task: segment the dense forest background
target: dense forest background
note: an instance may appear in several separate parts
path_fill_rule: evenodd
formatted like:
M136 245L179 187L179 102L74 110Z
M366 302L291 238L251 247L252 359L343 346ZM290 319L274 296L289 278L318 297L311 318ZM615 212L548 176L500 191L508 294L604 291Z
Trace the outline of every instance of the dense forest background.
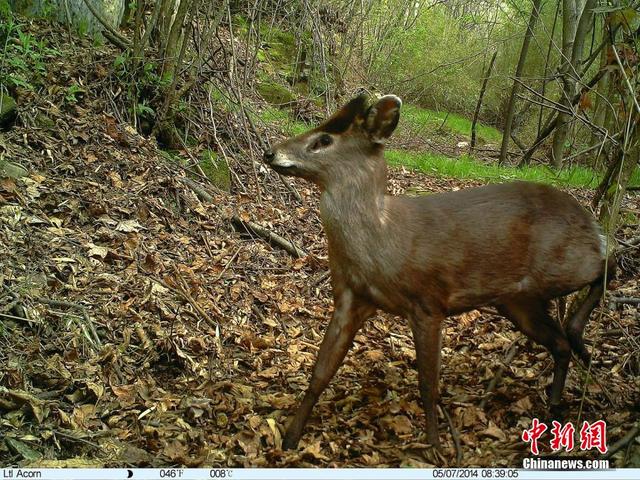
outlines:
M640 3L635 0L385 0L215 0L169 0L126 2L122 0L0 0L0 362L0 429L7 433L0 450L2 464L88 466L140 465L515 466L527 452L519 437L527 418L543 414L550 359L544 350L532 348L492 311L472 312L454 320L447 327L444 352L444 405L440 426L450 424L444 456L424 445L411 340L404 324L380 315L357 341L355 351L325 397L299 452L281 452L281 428L305 384L331 304L326 249L317 216L316 192L307 184L278 176L262 164L262 152L272 143L312 127L357 93L400 95L404 102L399 130L388 147L392 193L422 194L520 178L554 184L572 193L598 217L622 266L617 288L592 321L589 344L602 346L591 369L572 372L568 392L576 419L606 417L618 446L607 456L621 465L640 465L637 439L640 362L638 314L640 146Z
M574 165L588 166L604 176L600 190L615 182L624 190L636 164L623 158L637 158L637 87L639 14L635 2L599 2L595 0L512 2L421 1L321 2L225 2L221 4L171 0L150 4L119 1L93 2L81 0L68 2L14 1L10 3L15 11L57 18L71 30L91 35L98 43L107 41L120 51L109 68L110 80L124 88L115 105L118 117L146 135L153 134L165 150L175 150L186 144L209 145L191 133L211 123L209 117L213 112L238 113L243 132L229 148L243 152L246 146L262 146L264 127L291 123L289 133L302 130L306 124L335 109L337 104L360 88L378 92L394 92L408 102L407 123L437 122L443 115L441 129L470 135L469 153L473 156L478 138L477 121L506 133L480 136L481 143L500 143L499 164L548 164L557 169ZM44 62L53 53L36 41L27 46L33 55L20 58L20 28L11 21L5 27L4 93L32 86L23 76L32 70L28 60Z

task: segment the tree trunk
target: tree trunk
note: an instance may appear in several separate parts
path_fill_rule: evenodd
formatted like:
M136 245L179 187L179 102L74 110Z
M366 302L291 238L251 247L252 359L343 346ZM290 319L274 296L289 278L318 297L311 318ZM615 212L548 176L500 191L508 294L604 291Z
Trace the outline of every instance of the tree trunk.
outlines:
M614 241L613 237L617 229L620 206L626 192L629 181L634 170L638 164L638 160L640 157L640 128L638 128L639 115L634 115L635 119L629 132L627 141L621 141L618 151L616 152L615 165L602 199L599 220L610 239L610 244Z
M530 42L540 11L541 0L534 0L529 22L525 34L516 70L510 98L508 104L506 118L503 130L503 136L500 155L499 159L499 163L504 163L506 159L508 151L509 141L511 137L511 131L518 89L519 85L518 80L522 73L528 52Z
M497 49L493 54L488 67L485 74L479 95L478 101L475 109L471 129L471 133L470 150L473 150L475 148L476 140L476 130L477 122L481 108L483 100L484 95L488 84L488 81L491 75L497 55Z
M561 98L559 103L567 110L572 111L571 99L575 96L579 79L579 65L583 57L585 40L592 26L594 14L593 10L597 4L597 0L587 0L582 9L579 0L563 0L563 43L562 47L563 61L560 71L563 89ZM573 117L570 113L561 112L558 117L557 126L552 143L552 165L556 168L561 168L565 149L565 144Z
M555 33L560 10L560 1L557 2L552 29L551 31L545 60L544 71L541 88L541 98L544 98L546 89L547 82L548 82L547 78L549 69L549 62L551 54L552 48L555 44ZM538 122L536 135L539 136L542 128L542 121L544 106L542 101L539 108Z
M605 128L609 128L605 122L605 117L608 106L604 100L604 98L610 98L607 95L609 84L609 76L606 74L596 87L596 94L594 95L593 112L593 120L594 124L599 125ZM599 69L603 69L606 68L607 60L607 49L606 47L602 49L600 54ZM592 132L590 144L594 144L600 140L600 135L594 131ZM593 168L597 170L599 167L599 154L594 160ZM602 36L604 40L608 40L608 36L607 29L603 29Z

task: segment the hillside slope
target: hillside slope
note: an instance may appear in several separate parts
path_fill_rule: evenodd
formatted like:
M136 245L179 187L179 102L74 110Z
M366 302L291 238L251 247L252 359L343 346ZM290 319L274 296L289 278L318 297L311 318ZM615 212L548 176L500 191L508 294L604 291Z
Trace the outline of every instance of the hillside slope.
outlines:
M113 60L108 50L93 64L83 60L88 45L65 46L65 32L53 32L61 56L46 66L47 87L23 91L19 97L19 121L0 138L1 157L23 165L29 172L24 178L0 178L0 379L0 463L5 466L406 466L455 465L458 454L464 466L517 466L529 453L520 436L532 417L544 418L551 359L541 347L531 347L506 321L485 310L448 319L444 336L441 406L449 413L460 447L456 447L445 417L439 420L445 455L439 459L425 444L412 341L405 321L379 314L358 335L351 354L315 410L298 452L281 452L281 434L286 418L300 398L332 307L325 240L317 216L317 192L306 183L294 181L301 201L271 172L240 157L236 161L231 192L219 192L199 177L187 177L182 165L167 161L153 142L120 122L100 91L109 86L101 71ZM586 330L594 350L593 380L583 393L583 369L571 368L565 396L574 422L581 407L583 420L607 419L610 443L624 436L637 417L640 364L635 340L640 333L636 310L620 304L616 310L600 309ZM474 184L393 169L390 190L396 195L410 188L429 193L461 188ZM299 259L233 225L232 218L255 222L294 243L307 254ZM616 296L640 297L638 249L629 249ZM521 346L484 410L479 407L486 386L502 365L505 354L514 343ZM84 88L76 103L65 100L71 80ZM629 210L640 213L637 196L625 203ZM573 191L586 204L589 192Z

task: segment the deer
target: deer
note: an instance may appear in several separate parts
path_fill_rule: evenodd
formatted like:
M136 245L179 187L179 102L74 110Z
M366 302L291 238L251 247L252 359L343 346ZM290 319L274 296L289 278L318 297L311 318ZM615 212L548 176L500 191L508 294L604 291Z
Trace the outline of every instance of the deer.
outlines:
M617 266L614 258L607 255L606 240L592 214L586 211L572 196L548 185L519 181L422 196L392 196L387 194L387 168L383 147L399 123L402 101L396 95L386 95L370 105L368 95L360 94L315 128L282 142L264 152L264 163L281 175L299 177L320 187L320 218L327 238L334 309L321 344L306 392L284 434L283 450L296 448L316 402L342 364L358 330L379 310L408 319L415 346L420 398L425 413L427 442L440 451L437 411L443 319L482 307L493 307L531 340L547 348L554 360L553 375L548 402L552 411L559 408L572 353L588 366L591 357L583 341L583 331ZM563 325L551 315L551 302L588 286L588 293Z

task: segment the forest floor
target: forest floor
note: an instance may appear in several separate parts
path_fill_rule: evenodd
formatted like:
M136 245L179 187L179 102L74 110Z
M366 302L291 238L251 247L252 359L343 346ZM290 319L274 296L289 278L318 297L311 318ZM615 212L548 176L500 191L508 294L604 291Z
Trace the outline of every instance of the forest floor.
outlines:
M318 192L303 181L293 181L303 200L298 202L268 169L258 169L253 192L239 189L226 194L208 189L208 201L193 190L180 167L165 160L154 144L108 114L108 107L86 88L80 101L65 102L70 78L90 86L99 69L61 61L48 66L49 89L25 93L20 100L20 122L0 137L2 155L27 167L30 175L19 179L0 178L0 435L0 466L244 466L248 467L313 466L472 466L517 467L531 453L520 437L534 417L545 419L552 361L546 350L527 341L507 321L483 309L447 319L444 334L440 402L456 432L457 447L445 416L440 412L439 428L444 449L440 457L426 444L412 339L406 321L381 313L365 324L344 364L317 405L297 451L281 451L283 426L304 391L332 307L325 238L317 215ZM632 247L622 255L620 276L587 327L586 338L594 354L590 382L583 367L572 363L564 396L570 412L565 421L606 420L609 445L625 436L639 419L640 351L637 344L640 328L637 309L610 301L611 296L640 298L640 252ZM432 193L474 186L479 182L440 178L395 167L390 172L390 193L401 194L409 189ZM232 218L254 221L297 244L307 254L300 259L234 228ZM640 216L640 197L629 194L622 205L627 214ZM503 367L502 380L481 409L485 388ZM640 463L623 449L612 457L615 465ZM569 192L587 206L593 192L574 188ZM636 225L621 230L621 238L638 234ZM595 459L597 453L575 450L569 454ZM504 360L515 344L518 348L510 363ZM541 452L551 454L546 433ZM35 122L40 114L53 121Z

